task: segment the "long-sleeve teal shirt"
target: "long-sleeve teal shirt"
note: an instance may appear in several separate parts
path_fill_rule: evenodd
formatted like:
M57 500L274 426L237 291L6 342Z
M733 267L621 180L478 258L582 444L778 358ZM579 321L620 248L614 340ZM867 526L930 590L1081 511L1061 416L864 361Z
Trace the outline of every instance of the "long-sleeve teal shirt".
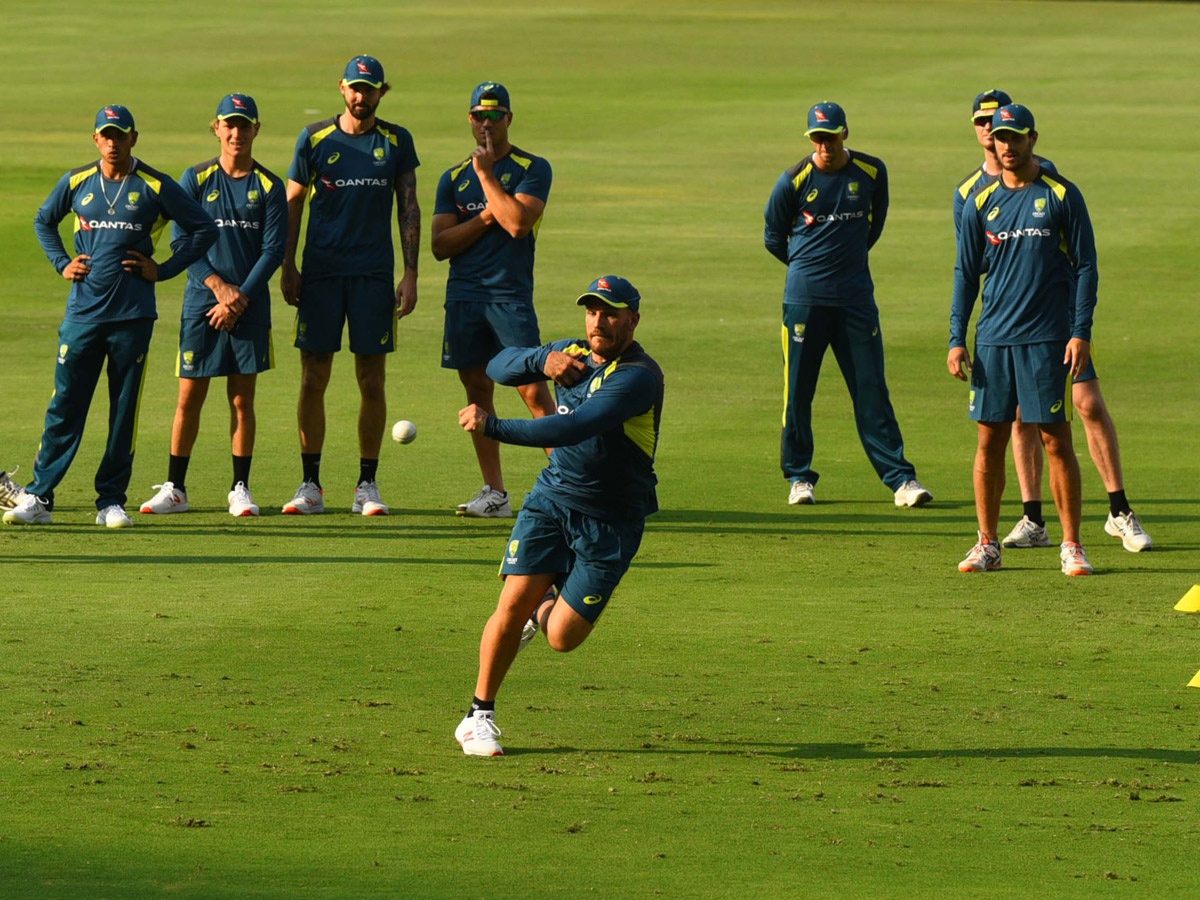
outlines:
M98 160L64 174L35 216L35 232L45 254L57 272L61 274L74 257L66 251L57 225L68 216L74 214L74 255L89 254L91 270L86 277L71 284L65 320L84 323L157 318L154 283L124 270L122 263L133 250L152 258L162 229L172 220L180 227L180 239L172 244L174 256L158 264L158 281L171 279L202 257L217 237L217 228L199 205L186 195L173 179L136 159L124 182L104 180ZM113 205L106 203L105 192Z
M534 486L568 507L601 519L640 519L658 510L655 487L658 482L653 465L658 440L664 392L663 374L657 363L635 341L618 358L601 364L594 361L586 340L561 340L535 348L508 348L494 357L487 367L487 375L498 383L515 386L545 380L544 365L551 351L561 351L577 355L591 371L573 387L556 386L558 414L530 420L488 417L484 434L501 442L527 446L555 448Z

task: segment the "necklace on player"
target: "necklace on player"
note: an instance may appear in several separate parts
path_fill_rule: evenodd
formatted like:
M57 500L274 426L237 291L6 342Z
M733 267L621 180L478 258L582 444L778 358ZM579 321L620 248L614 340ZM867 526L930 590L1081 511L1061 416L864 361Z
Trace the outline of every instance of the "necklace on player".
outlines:
M131 158L131 162L129 172L124 175L121 180L121 185L117 192L116 196L111 200L108 198L105 186L105 178L101 172L101 186L102 194L108 206L108 215L114 215L116 205L127 183L129 176L133 174L137 162L136 158Z

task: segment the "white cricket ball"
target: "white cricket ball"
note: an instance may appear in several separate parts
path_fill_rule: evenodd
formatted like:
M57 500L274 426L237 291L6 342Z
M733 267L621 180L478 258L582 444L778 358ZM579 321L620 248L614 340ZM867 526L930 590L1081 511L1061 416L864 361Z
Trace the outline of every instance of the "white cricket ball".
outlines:
M400 443L405 444L412 442L417 437L417 428L411 421L405 420L400 420L394 424L392 431L392 436L394 440Z

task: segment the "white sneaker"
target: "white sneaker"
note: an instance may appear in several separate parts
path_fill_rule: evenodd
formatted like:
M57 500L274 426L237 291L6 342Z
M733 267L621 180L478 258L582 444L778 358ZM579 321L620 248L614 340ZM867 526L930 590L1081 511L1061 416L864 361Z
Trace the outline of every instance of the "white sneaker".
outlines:
M390 511L387 505L382 501L377 482L373 481L367 481L359 483L355 490L355 498L350 512L356 514L360 513L365 516L388 515Z
M1093 574L1093 568L1088 560L1085 551L1079 543L1062 542L1060 552L1060 557L1062 565L1062 572L1067 575L1072 576L1089 575Z
M38 496L26 492L19 503L14 508L4 512L3 521L7 524L48 524L53 520L47 504Z
M23 501L25 494L24 486L13 481L11 475L18 471L19 465L10 472L0 471L0 508L7 509L15 508Z
M1047 532L1045 525L1039 525L1024 515L1008 535L1003 540L1001 545L1005 548L1021 548L1048 547L1052 545Z
M176 489L172 481L168 481L163 484L153 486L157 491L154 497L142 504L139 511L144 514L166 514L188 512L189 506L186 491Z
M294 497L282 509L283 514L298 515L324 514L325 510L323 495L323 490L310 481L304 481L297 490Z
M502 734L494 720L494 715L491 711L476 710L473 715L466 716L455 730L455 738L461 746L465 755L490 757L503 755L503 749L496 739Z
M899 487L894 494L895 506L903 508L917 508L922 507L933 500L933 494L916 479L911 479Z
M258 516L260 512L259 508L253 501L252 495L244 482L239 481L229 493L227 499L229 514L236 517L253 516Z
M965 573L992 571L1002 568L1001 550L1000 546L984 538L980 534L977 542L969 553L958 565L958 571Z
M788 501L789 505L815 505L814 485L805 481L796 481L791 484Z
M508 518L512 517L509 493L492 490L490 485L484 484L476 496L466 503L459 504L456 510L456 515L467 517L482 517Z
M124 528L133 526L133 522L122 506L115 504L111 504L98 512L95 521L97 525L103 525L109 528Z
M1104 529L1109 535L1120 538L1125 549L1131 552L1139 552L1153 548L1150 536L1143 529L1137 517L1133 511L1129 511L1119 516L1113 516L1110 512Z

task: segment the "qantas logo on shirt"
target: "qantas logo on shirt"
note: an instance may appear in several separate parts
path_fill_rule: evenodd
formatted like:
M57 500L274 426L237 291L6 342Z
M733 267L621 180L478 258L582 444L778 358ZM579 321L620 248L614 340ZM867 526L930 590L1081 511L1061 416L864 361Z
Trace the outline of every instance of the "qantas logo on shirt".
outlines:
M326 177L321 177L320 179L324 187L330 191L346 187L371 186L377 186L388 187L390 184L389 180L380 178L361 178L339 179L330 179Z
M1027 228L1023 229L1015 229L1011 231L1002 231L997 234L990 231L985 232L988 241L993 245L999 245L1006 240L1015 239L1026 237L1036 237L1043 238L1052 237L1051 229Z
M837 222L863 218L866 214L864 210L859 210L853 212L824 214L815 216L807 211L803 212L806 226L811 226L815 224L828 224Z

